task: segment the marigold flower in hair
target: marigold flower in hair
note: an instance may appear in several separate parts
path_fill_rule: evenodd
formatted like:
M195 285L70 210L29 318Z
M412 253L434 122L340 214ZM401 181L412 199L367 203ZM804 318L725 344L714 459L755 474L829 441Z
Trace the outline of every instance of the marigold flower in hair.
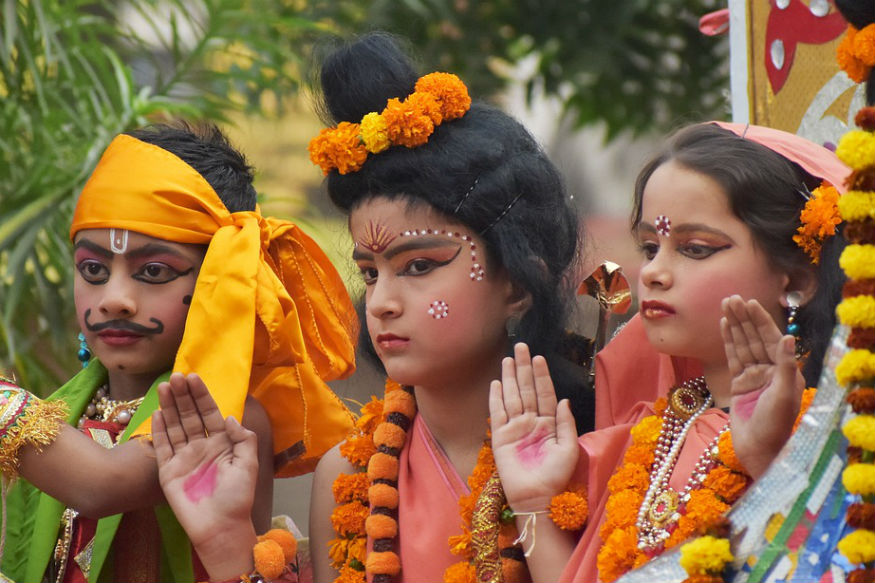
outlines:
M470 109L471 99L468 93L467 88L461 80L453 74L436 72L420 77L415 86L415 91L431 94L439 104L444 121L460 118Z
M793 238L794 242L808 254L812 263L818 264L821 248L824 241L835 234L837 225L841 223L842 219L838 208L839 192L833 187L825 183L812 192L800 215L801 224Z
M376 154L380 153L389 148L391 144L387 132L387 125L386 121L380 113L372 112L367 114L363 117L360 125L362 142L369 153Z
M434 130L434 120L427 112L420 109L422 104L432 105L430 109L439 113L439 107L433 97L428 104L428 97L421 100L415 100L410 97L402 102L396 98L390 99L382 115L387 125L387 135L393 144L405 146L409 148L420 146L426 143Z
M337 169L340 174L345 174L359 170L367 157L367 150L359 138L360 125L347 122L341 122L334 128L323 129L317 137L312 140L308 146L311 160L322 168L324 174L326 175L333 169Z

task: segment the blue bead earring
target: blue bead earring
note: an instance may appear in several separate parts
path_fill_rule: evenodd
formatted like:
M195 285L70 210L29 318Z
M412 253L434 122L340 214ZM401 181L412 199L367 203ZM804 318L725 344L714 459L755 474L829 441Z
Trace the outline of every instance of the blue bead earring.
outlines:
M786 333L794 336L795 342L795 352L797 360L801 359L804 353L803 351L801 333L801 327L797 320L797 315L802 299L802 294L799 292L789 292L786 297L788 307L788 311Z
M86 367L92 355L92 354L86 343L84 334L81 331L78 335L79 345L79 349L77 357L81 364L84 369Z

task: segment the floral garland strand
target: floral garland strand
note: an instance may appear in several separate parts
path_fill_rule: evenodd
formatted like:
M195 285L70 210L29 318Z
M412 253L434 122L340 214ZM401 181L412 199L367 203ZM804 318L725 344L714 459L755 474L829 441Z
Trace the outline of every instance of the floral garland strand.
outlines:
M335 127L323 129L308 145L311 161L320 167L325 175L336 169L340 174L354 173L361 169L369 154L377 154L393 146L417 147L426 143L437 126L445 122L463 117L471 107L471 99L465 85L455 74L435 72L419 78L415 85L415 91L402 101L396 98L390 99L381 113L373 112L366 114L359 123L341 122Z
M678 508L679 518L667 528L672 532L661 548L649 553L639 548L639 534L636 519L650 485L652 468L656 460L656 451L660 445L669 406L667 398L659 398L654 405L655 414L644 418L630 430L632 443L625 453L622 464L608 482L609 499L606 504L606 519L599 531L603 544L596 558L600 580L610 583L628 571L641 566L654 557L697 534L707 533L708 539L681 552L687 555L686 564L691 566L689 583L717 583L722 581L723 566L717 569L718 558L725 559L724 564L732 559L728 546L728 524L725 513L746 490L752 481L735 453L732 443L731 431L724 429L716 440L716 456L711 452L710 460L704 462L705 475L699 486L689 492L689 500ZM794 425L794 432L814 397L817 389L809 388L803 394L800 410ZM679 385L669 395L670 400L683 385Z
M875 24L871 24L859 30L849 24L845 35L837 47L836 58L839 67L856 83L862 83L867 79L872 68L875 64Z
M849 493L860 498L847 508L846 521L853 530L838 542L837 548L856 568L848 574L847 581L854 583L875 580L875 390L872 385L875 380L875 107L865 107L856 115L855 122L862 129L849 132L840 141L836 155L854 170L848 179L849 191L839 200L839 207L846 224L844 232L849 244L840 258L840 263L848 279L843 289L843 299L836 311L840 322L851 328L848 340L849 351L836 368L837 380L848 389L847 400L854 414L841 429L848 441L848 461L842 475L842 483ZM875 52L875 24L857 33L858 38L869 29L871 43Z
M368 574L374 582L389 582L400 573L401 567L396 545L398 533L397 511L400 500L398 490L399 457L416 411L416 401L411 388L387 379L384 400L373 399L364 406L353 431L340 448L341 455L360 470L352 474L339 474L333 485L333 496L337 505L330 518L337 537L328 543L332 566L340 573L334 583L364 583ZM462 533L448 538L450 551L463 559L444 570L445 583L473 583L480 580L481 565L477 562L473 543L475 512L490 513L501 517L499 521L491 521L484 536L489 537L496 528L501 572L496 574L496 580L509 582L530 580L522 548L516 541L518 534L512 513L506 504L497 476L489 435L477 455L478 461L467 481L470 493L459 498ZM563 530L578 530L584 526L588 515L585 491L574 488L552 497L548 515ZM367 552L367 537L373 540L372 552ZM491 480L492 490L483 495Z

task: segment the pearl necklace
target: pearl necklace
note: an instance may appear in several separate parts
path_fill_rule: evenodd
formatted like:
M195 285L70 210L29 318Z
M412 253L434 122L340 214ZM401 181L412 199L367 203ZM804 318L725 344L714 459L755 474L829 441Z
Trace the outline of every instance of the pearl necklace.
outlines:
M637 516L638 548L649 554L659 554L676 526L684 506L689 500L691 491L698 488L716 461L718 436L728 429L728 425L723 428L701 455L684 489L680 494L669 486L669 481L687 434L699 416L712 405L713 399L708 391L703 376L680 384L669 396L669 404L663 417L663 423L657 443L650 475L650 482Z
M133 415L144 400L144 396L133 400L125 401L113 400L109 398L109 392L108 385L104 384L103 386L99 387L91 399L79 421L78 425L81 428L86 420L90 419L104 422L108 421L119 424L123 426L127 426Z

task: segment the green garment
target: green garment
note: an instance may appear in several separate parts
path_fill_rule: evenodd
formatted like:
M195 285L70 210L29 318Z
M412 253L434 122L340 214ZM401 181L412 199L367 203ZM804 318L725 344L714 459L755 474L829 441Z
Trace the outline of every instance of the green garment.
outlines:
M51 560L58 537L61 518L66 505L40 491L22 479L10 492L7 502L7 520L6 545L3 557L2 570L4 575L16 581L41 581ZM168 505L159 505L155 510L162 538L161 581L194 582L190 542ZM70 411L68 422L75 427L98 387L106 382L108 372L96 359L92 359L88 366L54 393L48 400L62 399L68 404ZM122 518L120 514L99 519L95 537L89 582L112 581L112 561L107 560L116 531ZM157 384L169 377L168 372L154 382L119 441L127 441L135 428L158 408Z

